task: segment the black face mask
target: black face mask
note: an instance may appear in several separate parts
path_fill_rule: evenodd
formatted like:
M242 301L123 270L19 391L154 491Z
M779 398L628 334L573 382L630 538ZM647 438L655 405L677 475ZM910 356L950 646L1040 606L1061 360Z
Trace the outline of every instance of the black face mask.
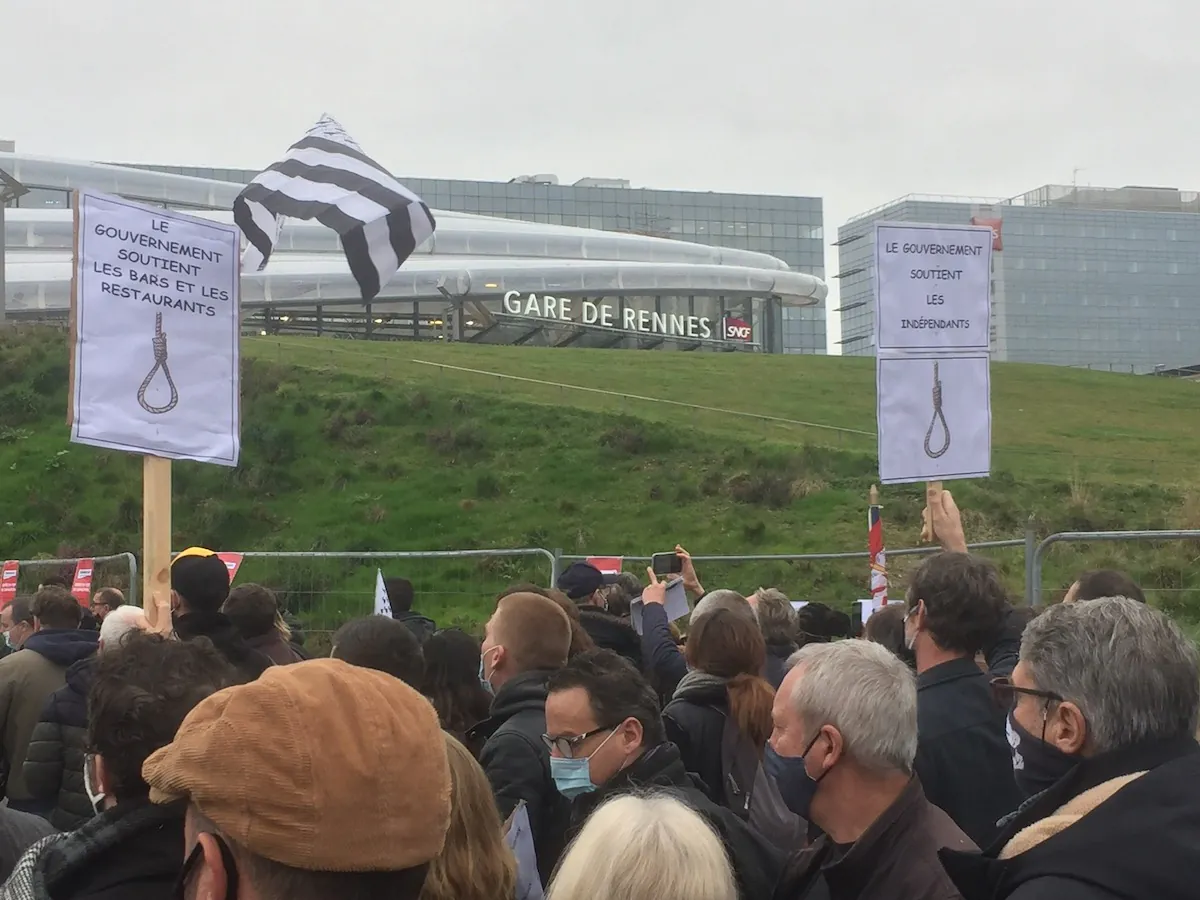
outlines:
M187 887L203 859L203 849L199 841L196 842L184 863L172 894L173 900L186 900ZM226 842L218 835L212 835L216 842L222 857L227 881L226 900L237 900L239 878L234 857Z
M1072 770L1081 761L1078 757L1064 753L1057 748L1023 729L1010 714L1007 721L1007 733L1012 753L1014 773L1018 787L1027 798L1046 790Z

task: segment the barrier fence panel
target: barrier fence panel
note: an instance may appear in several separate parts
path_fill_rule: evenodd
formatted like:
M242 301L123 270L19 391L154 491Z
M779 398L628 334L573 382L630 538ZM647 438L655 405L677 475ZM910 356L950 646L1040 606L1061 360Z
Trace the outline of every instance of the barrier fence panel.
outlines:
M848 611L854 600L869 597L869 553L865 551L847 552L750 555L692 555L698 578L706 589L729 588L748 594L760 587L777 587L794 600L819 601ZM1019 597L1026 583L1026 553L1035 543L1031 532L1026 538L970 544L970 549L992 559L1001 571L1014 597ZM924 556L939 552L939 547L887 549L891 600L901 599L908 576ZM644 583L651 556L624 556L622 570L632 573ZM557 554L556 573L570 563L598 557L621 557L617 554L596 554L585 556Z
M81 558L93 558L94 564L91 586L91 594L107 586L122 590L128 604L139 604L139 582L137 557L131 552L106 556L56 559L19 560L17 594L21 596L32 595L49 577L64 579L69 588L73 581L77 565Z
M1055 601L1061 598L1080 572L1086 569L1111 568L1127 572L1143 590L1148 600L1168 613L1194 621L1200 614L1200 530L1165 530L1161 531L1095 532L1068 532L1053 534L1041 541L1032 555L1030 570L1032 605L1041 606L1045 600Z
M316 647L327 651L329 638L345 621L372 613L377 569L387 578L406 578L412 583L416 598L415 611L434 619L440 627L458 626L474 631L491 614L497 594L516 582L546 583L553 570L553 554L541 548L516 549L409 552L245 552L233 586L255 582L275 590L284 609L300 619Z

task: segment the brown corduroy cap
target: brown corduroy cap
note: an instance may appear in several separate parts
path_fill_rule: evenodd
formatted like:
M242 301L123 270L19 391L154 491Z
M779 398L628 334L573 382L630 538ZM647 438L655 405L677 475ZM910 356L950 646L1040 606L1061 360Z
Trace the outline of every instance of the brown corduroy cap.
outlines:
M303 870L341 872L398 871L430 862L440 853L449 824L451 784L444 739L435 711L424 697L392 676L329 658L269 668L258 681L220 691L200 703L185 719L172 743L149 756L142 769L154 802L163 803L186 797L231 840L256 855Z

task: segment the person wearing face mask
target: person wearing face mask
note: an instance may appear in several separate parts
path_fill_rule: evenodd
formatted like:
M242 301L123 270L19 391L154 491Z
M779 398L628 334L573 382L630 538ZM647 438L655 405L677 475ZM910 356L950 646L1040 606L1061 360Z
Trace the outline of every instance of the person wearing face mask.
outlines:
M686 769L677 747L666 739L656 694L650 684L632 664L613 651L600 649L579 654L551 676L547 684L545 745L549 748L551 772L558 790L571 801L569 837L579 833L589 816L606 801L622 794L661 790L670 792L704 817L720 836L734 868L740 898L768 898L783 864L779 854L732 811L713 802Z
M987 676L976 663L976 655L1002 628L1008 608L1004 585L993 563L962 552L944 552L924 560L911 579L906 602L905 639L916 660L918 747L914 766L929 800L947 813L978 846L987 846L998 832L998 821L1015 810L1024 798L1016 785L1003 710L995 704Z
M1116 597L1053 606L1026 626L1012 679L993 684L1008 708L1018 776L1030 791L1046 786L1005 822L996 842L982 854L942 853L944 865L967 900L1115 900L1122 897L1179 900L1197 897L1195 865L1200 846L1200 747L1194 737L1200 705L1200 658L1192 641L1165 614L1134 599Z
M4 634L4 646L0 658L5 657L21 649L28 638L33 634L35 629L32 608L32 597L17 597L0 612L0 629Z
M492 787L501 819L507 819L522 800L526 804L542 884L547 884L557 858L563 850L566 804L551 775L550 754L541 738L546 729L545 707L547 678L566 663L571 640L570 619L554 601L534 593L516 593L501 597L486 627L480 655L480 683L494 695L489 717L468 730L467 745L482 747L478 758Z
M88 703L87 748L83 772L84 790L96 815L75 831L48 838L28 849L5 885L0 900L159 900L170 895L184 861L184 804L156 807L149 800L149 787L142 775L143 762L155 751L169 744L189 712L208 696L236 682L237 674L208 642L185 643L135 629L96 658Z
M917 749L917 691L910 668L880 644L859 640L846 641L808 644L791 657L791 668L777 693L772 713L774 728L764 762L788 808L820 829L821 835L790 858L773 896L778 900L954 900L960 896L939 861L938 849L974 850L975 846L950 818L927 799L912 766Z

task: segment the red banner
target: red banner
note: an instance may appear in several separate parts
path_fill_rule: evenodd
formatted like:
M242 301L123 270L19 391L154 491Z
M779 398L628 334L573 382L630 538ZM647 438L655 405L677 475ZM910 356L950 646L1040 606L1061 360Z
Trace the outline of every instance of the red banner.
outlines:
M232 584L243 560L243 555L239 553L233 553L226 552L216 554L225 564L229 572L230 583Z
M90 608L90 600L94 569L94 559L80 559L77 563L71 590L72 594L84 608Z
M19 565L18 561L6 561L0 571L0 609L9 604L16 598Z
M1002 219L998 218L972 217L970 225L990 227L993 231L993 251L998 252L1003 251L1002 230Z
M617 557L588 557L586 562L604 574L621 574L623 563L623 558Z

